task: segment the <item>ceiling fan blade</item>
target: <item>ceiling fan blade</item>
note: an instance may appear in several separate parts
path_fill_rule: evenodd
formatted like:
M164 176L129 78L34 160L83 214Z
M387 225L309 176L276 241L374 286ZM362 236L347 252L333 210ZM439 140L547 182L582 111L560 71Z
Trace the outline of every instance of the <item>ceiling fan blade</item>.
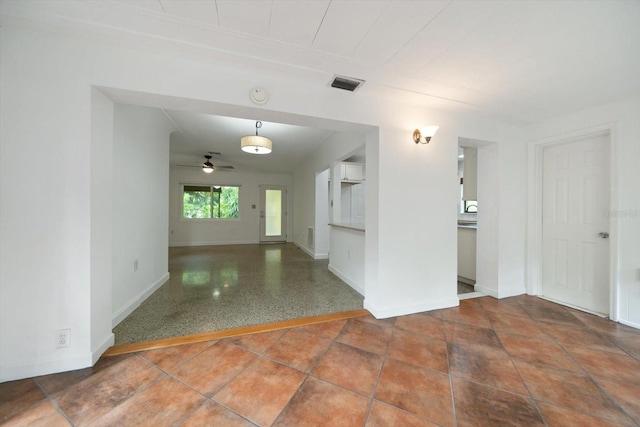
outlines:
M202 168L203 165L202 164L198 165L188 165L180 164L176 164L176 166L181 167L195 167Z
M213 168L216 169L224 169L231 170L235 169L234 166L226 165L222 166L218 166L214 165Z

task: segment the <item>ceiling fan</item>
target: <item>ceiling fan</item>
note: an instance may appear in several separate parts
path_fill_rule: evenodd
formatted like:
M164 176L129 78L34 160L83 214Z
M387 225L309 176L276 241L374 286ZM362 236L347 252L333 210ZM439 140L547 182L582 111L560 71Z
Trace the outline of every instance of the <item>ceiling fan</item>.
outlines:
M227 165L221 166L217 166L211 163L212 155L220 155L220 153L214 152L208 152L211 154L204 155L205 159L205 162L198 166L194 165L176 165L183 167L201 167L204 173L211 173L214 171L229 171L235 169L233 166Z

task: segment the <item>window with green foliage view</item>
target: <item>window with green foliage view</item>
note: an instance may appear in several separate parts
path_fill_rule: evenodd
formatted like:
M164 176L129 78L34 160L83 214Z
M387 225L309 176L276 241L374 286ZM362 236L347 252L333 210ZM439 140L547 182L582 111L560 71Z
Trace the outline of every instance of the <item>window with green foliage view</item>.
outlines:
M183 192L183 218L239 218L239 186L219 186L185 185Z

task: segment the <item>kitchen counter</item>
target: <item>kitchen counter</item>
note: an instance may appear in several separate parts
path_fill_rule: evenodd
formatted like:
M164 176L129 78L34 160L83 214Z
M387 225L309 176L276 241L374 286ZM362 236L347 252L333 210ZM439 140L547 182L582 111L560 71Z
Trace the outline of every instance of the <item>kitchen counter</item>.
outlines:
M458 220L458 228L468 228L477 229L477 221L467 220Z
M460 224L459 222L458 227L459 228L476 229L477 229L477 223L469 224Z
M365 225L362 223L329 223L330 226L348 229L365 232Z

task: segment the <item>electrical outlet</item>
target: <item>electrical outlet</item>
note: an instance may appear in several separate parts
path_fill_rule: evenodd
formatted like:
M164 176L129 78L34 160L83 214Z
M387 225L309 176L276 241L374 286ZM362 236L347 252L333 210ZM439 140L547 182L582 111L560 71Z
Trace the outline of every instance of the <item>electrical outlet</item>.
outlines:
M139 264L139 260L135 259L137 260L134 260L133 267L134 272L137 272L138 270Z
M70 329L60 329L62 330L57 330L55 336L55 347L58 348L68 348L70 345Z

